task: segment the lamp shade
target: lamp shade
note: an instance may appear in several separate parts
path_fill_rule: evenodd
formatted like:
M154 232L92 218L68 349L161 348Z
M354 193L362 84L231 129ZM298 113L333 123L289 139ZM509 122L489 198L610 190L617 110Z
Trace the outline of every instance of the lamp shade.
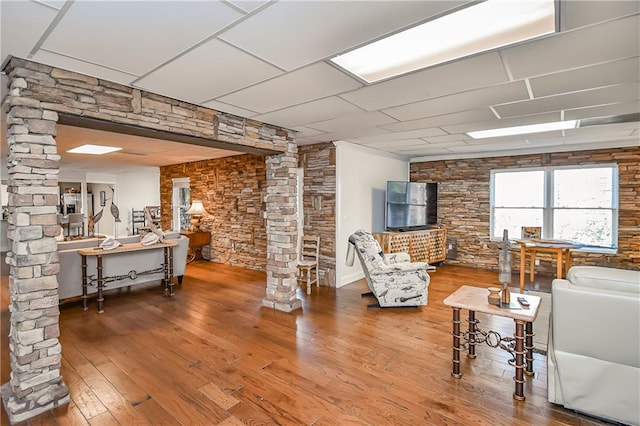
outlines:
M200 216L204 214L208 214L204 207L201 200L193 200L191 205L189 209L186 212L187 214Z

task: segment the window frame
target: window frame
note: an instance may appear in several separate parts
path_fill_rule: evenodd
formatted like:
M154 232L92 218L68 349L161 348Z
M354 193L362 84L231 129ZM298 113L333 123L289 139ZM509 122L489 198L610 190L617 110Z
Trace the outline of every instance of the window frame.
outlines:
M592 164L515 168L497 169L491 170L490 183L490 224L489 229L491 241L498 241L502 238L494 237L495 215L495 178L496 174L505 173L540 171L544 171L543 188L543 213L542 238L553 238L554 232L554 214L556 210L577 209L581 207L564 207L560 208L555 206L554 193L555 184L554 179L554 172L558 170L570 170L604 168L610 168L612 171L612 206L609 208L602 208L584 207L584 209L594 210L592 209L611 210L612 214L611 228L612 236L612 247L598 246L585 246L584 249L590 251L617 252L618 246L619 197L619 171L618 164L614 163L592 163ZM518 209L535 208L533 207L513 207ZM513 238L520 238L520 235L510 237Z
M190 177L185 177L183 178L172 178L172 229L179 232L189 230L188 225L186 228L182 228L180 220L184 213L189 207L190 203L190 196L189 198L189 202L186 206L180 204L180 198L179 194L182 189L188 189L190 193Z

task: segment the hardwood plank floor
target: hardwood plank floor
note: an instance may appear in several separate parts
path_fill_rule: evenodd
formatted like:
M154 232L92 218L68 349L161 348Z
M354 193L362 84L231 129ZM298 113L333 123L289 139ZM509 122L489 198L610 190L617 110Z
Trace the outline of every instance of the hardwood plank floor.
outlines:
M513 368L507 364L507 353L481 345L475 360L462 357L462 379L451 377L451 311L441 301L462 284L487 287L498 283L495 272L446 265L430 275L429 305L418 309L367 309L371 299L361 297L367 286L363 280L339 289L320 287L307 296L304 287L297 292L304 309L290 315L261 307L265 289L265 273L201 261L189 265L182 285L177 285L175 298L165 298L159 284L106 294L105 314L97 314L94 299L85 313L78 302L63 305L61 311L62 375L71 392L71 403L29 421L30 425L104 424L201 425L280 424L285 425L516 425L547 424L588 425L604 423L549 403L546 399L546 356L535 354L535 377L525 384L526 402L513 401ZM2 276L2 330L1 383L9 381L8 346L8 278ZM483 326L507 335L513 334L513 321L477 314ZM535 290L548 290L551 278L536 277ZM9 424L3 409L0 424Z

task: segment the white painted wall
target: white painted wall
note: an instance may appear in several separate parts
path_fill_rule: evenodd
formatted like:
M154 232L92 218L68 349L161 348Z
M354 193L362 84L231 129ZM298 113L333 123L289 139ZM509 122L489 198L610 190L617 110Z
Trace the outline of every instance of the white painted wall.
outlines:
M116 202L120 210L120 216L122 223L118 224L118 236L130 235L133 233L132 224L132 209L141 210L148 206L160 206L160 171L157 167L141 169L139 172L122 173L117 176L117 185Z
M386 182L390 180L409 180L409 161L398 156L392 156L345 142L340 141L335 143L336 147L336 191L336 286L340 287L363 278L364 274L356 257L353 267L345 266L348 243L348 238L355 230L362 229L372 232L380 232L384 230L385 198Z
M106 191L107 202L101 220L94 230L102 234L118 237L130 235L132 231L131 218L133 209L140 210L147 206L153 206L160 205L160 171L158 167L141 167L138 171L117 174L109 174L85 173L60 171L59 181L68 182L81 182L83 201L83 214L87 214L87 184L93 193L94 213L99 212L101 208L99 204L100 200L99 193L102 190ZM116 224L110 210L112 192L110 188L115 188L115 197L114 201L119 210L121 222Z
M110 207L112 202L111 198L113 193L112 188L115 189L116 185L115 183L87 183L87 192L91 192L93 196L92 198L94 215L102 211L101 219L94 225L94 231L96 234L114 236L115 234L115 221L110 211ZM104 207L100 205L100 192L105 191L105 205ZM117 200L115 203L118 206Z

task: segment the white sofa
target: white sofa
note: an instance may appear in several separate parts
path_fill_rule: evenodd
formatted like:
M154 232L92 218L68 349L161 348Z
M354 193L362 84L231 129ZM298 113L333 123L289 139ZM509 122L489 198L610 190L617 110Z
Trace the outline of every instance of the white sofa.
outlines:
M59 294L60 300L66 299L82 295L82 283L81 256L78 252L79 249L98 246L98 240L94 238L78 240L58 242L58 254L60 265L60 270L58 274ZM137 252L131 252L110 256L105 256L103 262L103 272L105 277L125 275L133 270L140 272L158 268L163 262L163 250L146 250ZM180 284L185 271L189 239L176 232L169 232L165 234L165 239L178 241L173 250L173 274ZM163 276L162 272L145 275L138 275L136 279L132 280L128 278L107 283L105 290L162 280ZM96 260L94 256L87 256L88 275L95 274L96 268ZM140 242L140 235L117 238L123 244ZM92 294L97 292L97 288L89 285L87 293Z
M552 285L552 310L547 361L548 365L548 400L573 410L604 419L635 425L640 424L640 271L625 270L591 266L574 266L569 271L566 279L554 279Z

